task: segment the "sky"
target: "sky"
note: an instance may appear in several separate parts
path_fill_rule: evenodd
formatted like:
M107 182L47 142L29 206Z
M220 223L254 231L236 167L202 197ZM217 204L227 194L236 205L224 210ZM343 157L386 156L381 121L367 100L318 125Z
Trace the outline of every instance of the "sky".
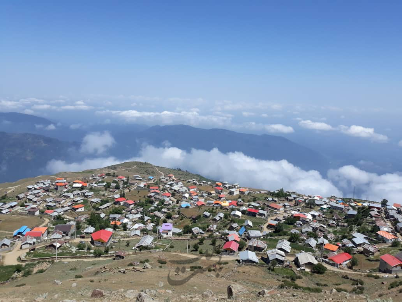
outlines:
M70 125L71 129L78 129L86 123L112 123L158 125L184 124L204 128L224 128L241 132L280 135L313 148L330 153L334 148L345 149L346 155L360 149L355 161L361 163L360 169L375 165L392 171L393 162L397 161L402 147L401 121L402 107L402 41L400 37L402 2L393 0L384 2L374 1L198 1L20 1L0 1L0 111L14 111L41 116L56 121L45 129L51 131L59 127L58 122ZM375 162L375 157L392 158L390 162Z

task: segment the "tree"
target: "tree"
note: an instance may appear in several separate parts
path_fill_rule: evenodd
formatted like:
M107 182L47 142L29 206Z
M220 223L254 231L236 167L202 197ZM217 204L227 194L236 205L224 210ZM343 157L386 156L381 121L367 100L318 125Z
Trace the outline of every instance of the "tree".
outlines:
M128 228L126 223L124 223L122 224L123 230L123 231L127 231Z
M300 234L296 233L291 233L288 240L293 243L294 243L298 242L300 238Z
M171 219L173 215L171 214L173 213L168 212L166 215L167 220L168 219Z
M388 200L387 199L383 199L381 202L381 206L384 207L386 207L388 203Z
M347 247L343 248L344 252L349 253L347 254L351 254L353 250L352 247Z
M98 248L95 248L93 252L94 256L97 257L101 257L103 254L102 250Z
M193 245L193 249L196 251L198 251L199 247L199 244L197 243Z
M399 240L394 240L391 245L391 247L400 247L400 245L401 245Z
M184 234L188 234L192 232L192 229L190 225L185 225L183 228L183 232Z
M323 264L319 263L315 264L312 268L312 273L319 274L323 274L325 273L327 269Z
M273 259L275 260L270 261L268 269L271 271L275 271L274 270L278 263L277 260Z
M278 223L275 228L274 232L276 233L280 233L284 231L284 227L283 227L282 223Z
M243 240L240 240L239 245L239 250L243 250L245 248L246 244L247 243Z
M211 245L215 246L216 244L217 239L216 238L212 238L211 243Z
M77 249L80 250L85 250L86 246L86 244L81 242L77 245Z
M357 258L353 256L350 263L351 267L353 268L353 267L358 265L358 259Z

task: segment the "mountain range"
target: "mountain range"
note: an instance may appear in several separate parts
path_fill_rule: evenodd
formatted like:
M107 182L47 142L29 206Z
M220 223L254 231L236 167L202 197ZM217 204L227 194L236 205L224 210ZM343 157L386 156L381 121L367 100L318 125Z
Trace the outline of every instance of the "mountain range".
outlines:
M13 181L22 178L43 174L47 162L53 159L59 159L67 162L78 159L74 151L79 149L81 139L89 132L109 130L117 143L108 152L107 156L114 156L120 160L135 157L144 145L152 145L156 147L163 147L167 145L189 151L193 149L209 150L216 148L225 153L237 151L254 158L266 160L285 160L305 170L317 170L324 174L329 167L329 159L318 152L280 136L247 134L221 129L202 129L183 125L161 126L148 127L140 125L95 125L80 129L75 129L43 118L30 115L15 113L0 113L0 120L0 138L2 143L0 147L0 182ZM53 129L45 129L50 125L58 125Z

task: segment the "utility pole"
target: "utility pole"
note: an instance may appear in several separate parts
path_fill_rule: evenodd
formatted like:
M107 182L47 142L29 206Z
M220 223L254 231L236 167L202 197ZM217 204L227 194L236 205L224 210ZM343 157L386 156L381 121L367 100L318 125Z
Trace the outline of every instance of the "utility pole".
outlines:
M56 263L57 261L57 256L58 244L56 240L56 242Z
M187 240L187 255L189 251L189 240Z

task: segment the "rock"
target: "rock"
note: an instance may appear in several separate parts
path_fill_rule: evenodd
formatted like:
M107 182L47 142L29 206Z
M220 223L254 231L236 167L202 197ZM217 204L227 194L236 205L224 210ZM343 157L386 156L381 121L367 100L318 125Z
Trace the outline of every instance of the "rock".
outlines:
M150 297L150 296L143 292L140 292L137 296L136 301L139 302L149 302L154 300Z
M138 293L138 291L134 290L129 290L125 293L125 297L129 299L133 299L137 297Z
M227 288L227 298L230 299L234 299L234 295L233 288L230 284Z
M104 294L102 290L98 289L94 289L92 292L91 297L94 298L100 298L104 296Z
M268 295L268 291L265 289L261 290L259 293L258 291L258 296L264 296Z
M206 291L202 294L203 299L204 298L209 298L213 296L215 294L210 290L208 290Z
M149 289L145 289L143 292L148 295L151 296L155 296L156 295L156 291L154 290Z
M170 290L166 290L167 293L172 294L172 291Z
M164 284L161 280L158 285L160 286L158 287L163 287L164 285Z
M54 283L58 285L61 285L63 283L59 280L54 280Z
M72 283L72 286L73 288L77 286L77 283Z
M292 296L295 297L298 295L295 293L293 293Z
M335 288L331 290L331 294L333 294L337 293L337 290Z
M144 263L143 268L146 269L151 269L152 267L149 263L145 262L147 263Z
M42 301L46 299L48 294L49 293L45 293L41 295L34 300L36 301Z

